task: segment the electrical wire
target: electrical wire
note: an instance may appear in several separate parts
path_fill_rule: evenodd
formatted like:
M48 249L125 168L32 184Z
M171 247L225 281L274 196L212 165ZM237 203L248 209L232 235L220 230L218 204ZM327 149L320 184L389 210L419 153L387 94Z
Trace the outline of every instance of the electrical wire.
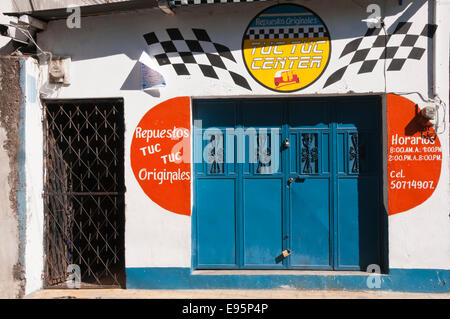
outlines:
M4 24L10 27L14 27L15 28L24 34L36 47L36 48L41 52L36 54L38 57L42 55L47 56L48 56L48 65L49 65L53 58L53 56L51 52L42 50L36 42L31 34L27 29L22 28L18 25ZM39 90L39 94L42 96L43 95L47 97L57 91L57 88L50 88L48 91L45 83ZM43 84L42 72L39 72L39 82ZM45 59L43 63L47 62ZM39 65L41 64L40 62Z
M9 24L4 24L4 25L15 28L24 34L36 47L41 53L36 54L38 55L38 56L43 54L44 55L48 55L49 57L49 61L51 61L52 57L53 57L51 52L42 50L36 42L30 32L26 29L19 27L21 26Z

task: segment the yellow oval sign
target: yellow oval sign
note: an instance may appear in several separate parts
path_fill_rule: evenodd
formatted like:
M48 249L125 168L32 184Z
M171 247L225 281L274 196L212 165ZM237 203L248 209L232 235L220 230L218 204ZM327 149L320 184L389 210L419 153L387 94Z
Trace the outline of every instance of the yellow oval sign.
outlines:
M282 4L270 7L258 14L251 22L245 32L242 47L243 56L246 67L255 80L267 88L279 92L291 92L300 90L310 85L319 78L327 66L331 52L331 43L328 29L319 16L305 7L291 4Z

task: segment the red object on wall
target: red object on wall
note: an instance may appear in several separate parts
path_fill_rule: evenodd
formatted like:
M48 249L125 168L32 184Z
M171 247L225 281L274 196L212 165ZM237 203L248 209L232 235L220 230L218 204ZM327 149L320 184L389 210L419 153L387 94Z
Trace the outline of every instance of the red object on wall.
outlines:
M425 202L432 194L437 186L440 177L442 157L440 140L430 122L426 121L420 114L420 109L415 103L404 97L392 94L387 94L387 103L388 141L388 205L389 215L404 212Z
M190 190L191 175L190 160L191 156L190 141L190 97L177 97L161 103L150 109L143 117L134 131L130 153L132 170L141 188L149 198L164 209L178 214L191 215Z

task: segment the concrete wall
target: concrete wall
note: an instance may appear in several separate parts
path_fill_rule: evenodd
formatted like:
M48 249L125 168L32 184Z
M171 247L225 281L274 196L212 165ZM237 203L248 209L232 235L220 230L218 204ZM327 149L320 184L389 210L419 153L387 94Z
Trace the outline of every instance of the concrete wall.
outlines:
M20 297L29 292L39 289L42 285L43 253L43 215L42 196L43 174L42 163L43 159L42 110L38 99L37 86L39 74L39 68L36 60L29 57L0 57L0 64L1 72L0 86L0 160L2 164L0 170L0 238L2 245L0 252L0 297L9 298Z
M412 214L398 214L390 217L389 222L390 257L391 267L400 268L426 268L441 267L445 269L450 269L450 226L448 186L449 176L448 164L446 163L449 146L448 135L448 114L449 89L448 85L449 55L448 30L450 25L446 17L450 9L448 1L437 1L437 21L438 27L435 40L436 44L436 92L447 105L445 111L441 116L445 121L447 129L439 134L442 146L443 162L441 174L437 190L433 194L431 198L421 205L411 210ZM428 62L427 73L429 77L432 73L432 65ZM412 80L404 78L401 82L405 85ZM424 87L431 91L430 81ZM422 99L407 97L419 103ZM415 73L404 73L405 78L411 76ZM416 76L424 76L420 73Z
M2 245L0 252L0 298L13 298L22 296L24 292L25 278L24 265L20 250L24 248L22 232L23 220L19 212L19 195L23 189L20 179L20 167L19 163L21 154L20 125L23 121L23 115L21 111L22 95L20 76L22 67L19 59L2 57L0 61L0 143L0 160L2 164L0 170L0 241Z

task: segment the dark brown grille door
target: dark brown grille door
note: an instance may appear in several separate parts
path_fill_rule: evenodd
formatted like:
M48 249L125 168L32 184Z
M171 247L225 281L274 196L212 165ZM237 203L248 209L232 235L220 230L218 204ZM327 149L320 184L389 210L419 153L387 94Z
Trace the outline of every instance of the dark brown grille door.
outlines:
M72 264L79 265L81 272L82 287L115 286L125 287L124 238L124 124L123 99L110 100L46 101L44 109L45 114L44 121L45 148L44 152L45 172L44 198L46 259L45 266L45 281L47 287L56 286L65 287L64 283L67 279L67 267Z

